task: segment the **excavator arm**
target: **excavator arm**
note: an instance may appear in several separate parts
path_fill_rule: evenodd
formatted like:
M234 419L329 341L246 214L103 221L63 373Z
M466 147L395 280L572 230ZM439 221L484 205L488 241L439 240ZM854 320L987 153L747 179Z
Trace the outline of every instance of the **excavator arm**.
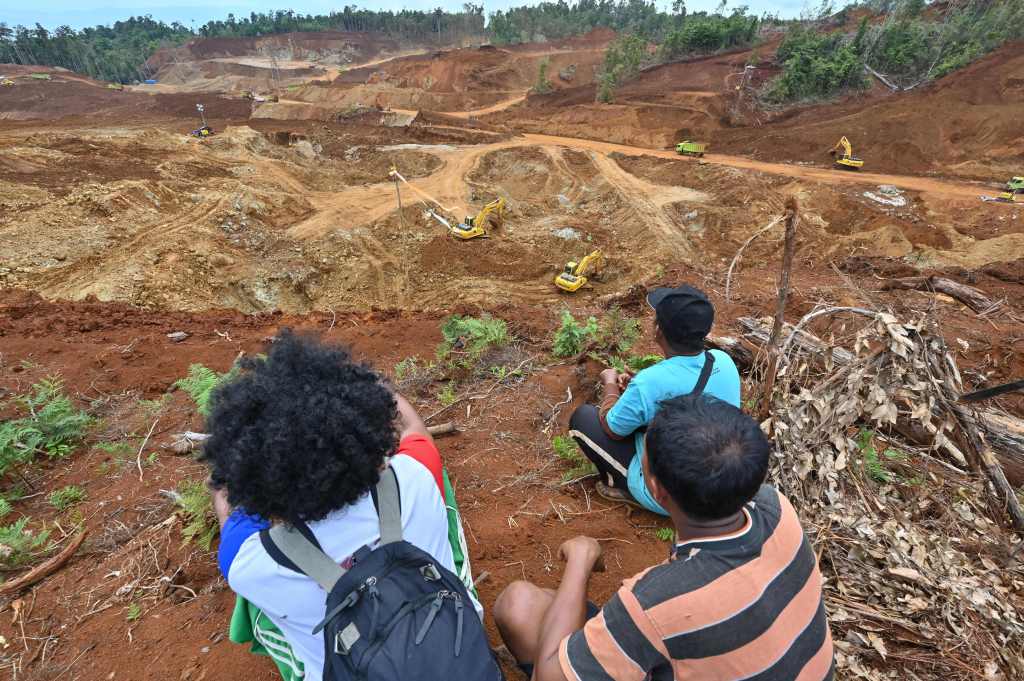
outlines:
M585 256L576 266L574 274L581 277L599 271L604 265L604 257L602 251L598 249Z
M838 152L841 152L841 157L846 158L852 157L852 146L846 136L842 136L830 151L830 154L834 155Z

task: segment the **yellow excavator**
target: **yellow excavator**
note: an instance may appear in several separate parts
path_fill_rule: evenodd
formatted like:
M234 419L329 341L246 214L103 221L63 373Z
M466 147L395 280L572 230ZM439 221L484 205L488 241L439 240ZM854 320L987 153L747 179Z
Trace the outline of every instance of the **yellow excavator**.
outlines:
M588 275L592 276L600 273L606 263L602 250L598 249L585 256L581 260L568 262L562 272L558 274L554 280L554 284L560 289L567 292L575 292L588 283Z
M504 223L506 201L502 196L488 203L475 216L467 216L462 222L456 222L456 218L450 216L450 209L446 208L432 196L411 184L398 170L393 164L388 174L396 183L396 192L398 180L405 183L412 191L419 195L426 205L425 216L432 218L444 226L452 236L462 240L466 240L487 236L486 227L491 226L499 229Z
M1001 193L997 196L997 200L1005 202L1020 203L1024 203L1024 176L1016 176L1006 183L1006 191Z
M499 198L485 205L475 216L467 216L464 221L456 223L454 219L448 218L432 208L427 208L427 214L446 227L451 235L462 240L469 240L475 238L487 236L485 226L501 227L504 221L505 198Z
M843 136L829 152L834 158L834 163L841 168L852 169L860 169L864 164L863 160L853 156L852 150L852 146L846 136Z

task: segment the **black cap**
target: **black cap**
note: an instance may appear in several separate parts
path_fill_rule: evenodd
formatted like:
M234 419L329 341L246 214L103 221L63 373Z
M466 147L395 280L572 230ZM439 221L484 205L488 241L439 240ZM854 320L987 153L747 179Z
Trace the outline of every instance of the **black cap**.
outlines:
M647 303L655 310L657 323L667 341L673 346L694 344L703 340L711 331L714 320L714 308L705 293L688 285L682 285L674 288L661 287L648 292Z

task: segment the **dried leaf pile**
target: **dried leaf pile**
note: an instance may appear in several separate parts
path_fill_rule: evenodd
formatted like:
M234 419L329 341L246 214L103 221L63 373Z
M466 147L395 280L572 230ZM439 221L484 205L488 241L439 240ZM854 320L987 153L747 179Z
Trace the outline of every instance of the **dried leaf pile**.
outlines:
M855 335L851 355L836 352L808 353L796 343L779 375L766 427L776 440L778 459L772 473L774 483L792 500L818 553L826 584L826 600L836 646L839 678L888 679L1024 679L1024 568L1019 536L1005 526L1006 512L996 503L988 479L971 471L964 454L969 442L953 405L962 388L956 362L930 319L904 324L889 314L879 313ZM849 360L837 364L836 354Z

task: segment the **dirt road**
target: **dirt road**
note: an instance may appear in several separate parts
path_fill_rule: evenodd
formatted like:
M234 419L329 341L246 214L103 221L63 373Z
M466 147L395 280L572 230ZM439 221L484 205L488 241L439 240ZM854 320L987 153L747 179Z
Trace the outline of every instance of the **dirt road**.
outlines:
M455 211L468 214L472 210L466 199L466 177L485 154L498 150L524 146L561 147L593 153L596 166L606 181L617 189L654 227L660 227L667 236L675 231L674 223L665 217L664 206L677 201L707 202L709 198L685 187L673 188L652 184L625 173L605 155L616 152L631 156L648 156L676 160L686 159L671 151L649 149L582 139L534 134L525 134L518 138L488 144L436 150L445 164L440 170L414 182L416 187ZM703 162L830 184L849 184L869 186L891 185L945 199L976 200L980 192L974 186L929 178L845 171L756 161L740 157L712 154L704 156ZM335 192L315 192L306 194L317 211L310 218L290 228L289 233L296 238L313 238L321 236L335 228L338 224L363 225L379 220L395 209L394 185L388 181L377 184L347 187Z
M779 163L768 163L740 157L708 153L702 160L707 163L763 172L771 174L834 184L892 185L903 189L917 191L941 197L964 199L976 199L981 190L972 185L922 177L847 171ZM617 152L628 155L644 155L677 160L685 158L672 151L651 149L582 139L528 133L523 135L524 139L540 145L561 145L577 149L608 153Z

